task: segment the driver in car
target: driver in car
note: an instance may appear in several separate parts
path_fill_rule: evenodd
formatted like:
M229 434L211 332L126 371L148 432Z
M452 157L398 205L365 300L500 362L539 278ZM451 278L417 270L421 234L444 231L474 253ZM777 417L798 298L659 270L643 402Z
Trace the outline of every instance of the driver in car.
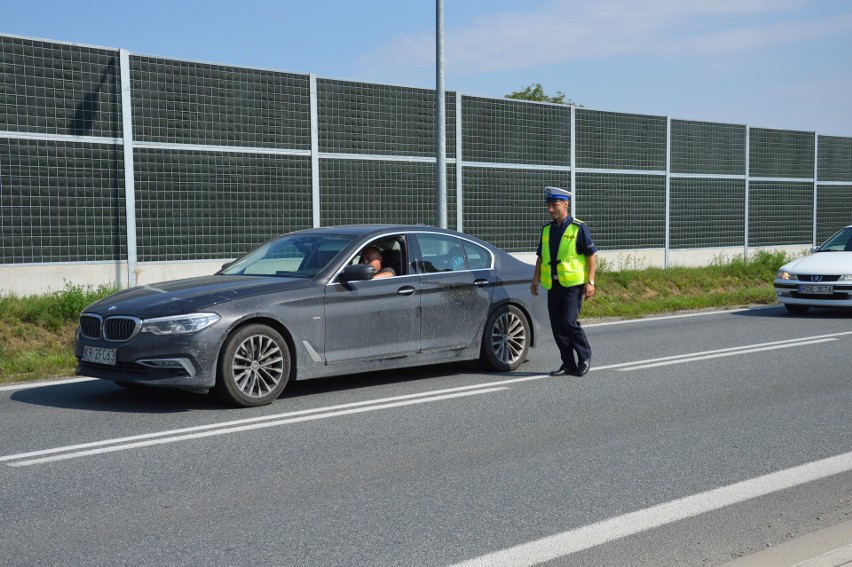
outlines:
M377 271L373 279L389 277L392 277L396 275L394 271L390 266L382 267L383 256L380 249L376 246L368 246L362 253L360 259L360 264L370 265Z

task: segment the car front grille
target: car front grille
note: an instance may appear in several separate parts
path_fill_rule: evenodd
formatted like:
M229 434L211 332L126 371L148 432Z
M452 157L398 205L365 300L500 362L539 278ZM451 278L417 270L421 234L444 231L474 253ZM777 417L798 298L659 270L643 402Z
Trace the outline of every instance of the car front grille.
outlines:
M141 320L134 317L117 316L108 318L104 321L103 330L104 338L109 341L126 341L135 336L141 326Z
M799 274L797 278L798 280L803 282L822 283L826 283L837 282L841 276L837 275L809 275Z
M82 336L91 339L101 339L101 330L102 318L99 316L91 314L82 314L79 320L80 331Z
M114 316L103 319L99 315L85 313L81 315L79 322L82 337L93 339L102 339L113 342L122 342L127 341L134 337L139 331L141 327L141 320L135 317L125 316Z

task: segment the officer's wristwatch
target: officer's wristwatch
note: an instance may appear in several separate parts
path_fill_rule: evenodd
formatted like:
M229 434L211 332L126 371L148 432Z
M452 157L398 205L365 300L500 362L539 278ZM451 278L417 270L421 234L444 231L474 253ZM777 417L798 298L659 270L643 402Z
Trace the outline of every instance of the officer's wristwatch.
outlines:
M595 284L594 280L589 280L589 282L588 283L593 286L595 286Z

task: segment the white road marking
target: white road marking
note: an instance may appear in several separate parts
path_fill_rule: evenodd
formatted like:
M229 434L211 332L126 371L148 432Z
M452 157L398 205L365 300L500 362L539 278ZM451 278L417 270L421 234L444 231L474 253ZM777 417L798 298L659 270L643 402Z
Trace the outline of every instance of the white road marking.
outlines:
M652 317L646 317L635 319L630 319L583 324L583 328L619 325L638 323L656 322L666 320L696 317L712 315L737 313L778 307L777 304L772 306L749 308L740 308L728 310L707 311L684 313Z
M25 466L126 449L268 427L393 407L508 389L505 385L548 378L550 374L538 374L493 382L366 401L251 418L98 441L4 456L0 456L0 462L6 462L11 466ZM691 353L603 366L592 367L591 371L615 369L621 371L627 371L666 365L796 346L805 346L835 340L841 336L852 335L851 331L830 334ZM0 391L96 380L91 378L78 378L68 380L2 387Z
M540 374L452 388L342 404L230 421L103 440L0 456L0 463L6 462L8 466L26 466L121 450L249 430L383 409L510 389L506 385L549 378L549 374Z
M132 448L166 443L196 438L317 419L417 403L507 389L505 385L549 378L549 374L538 374L494 382L352 403L238 420L98 441L4 456L0 456L0 462L6 462L11 466L24 466ZM834 340L839 336L852 335L851 331L728 348L594 367L590 371L617 369L615 370L626 371L659 366L796 346L804 346ZM323 414L318 416L306 417L312 414ZM84 378L73 381L91 380ZM46 455L60 455L53 458Z
M720 353L708 355L686 357L682 359L627 367L628 368L620 368L619 371L630 371L657 367L676 364L738 355L801 346L809 346L815 344L826 342L836 341L836 338L827 338L805 342L797 342L793 343L738 350L734 352Z
M82 382L99 380L96 378L69 378L67 379L37 382L30 382L8 385L4 386L0 386L0 392L44 387L69 384Z
M492 383L485 383L416 393L385 398L374 399L337 405L301 410L216 423L137 435L72 445L4 456L0 456L0 462L22 459L32 457L103 446L190 433L194 432L238 426L253 423L291 418L304 415L333 412L344 409L383 404L397 401L436 396L480 389L492 388L507 383L530 380L530 376L517 379L504 381L498 384Z
M832 476L852 471L852 452L850 452L707 491L608 519L592 524L484 555L456 564L451 567L523 567L536 565L619 539L725 507Z
M458 388L456 392L439 395L419 394L399 397L408 399L384 403L366 402L350 404L348 409L340 409L326 408L322 410L309 410L242 420L242 425L237 422L223 423L184 429L161 432L120 439L116 439L5 456L0 457L0 461L6 461L8 466L19 467L35 465L125 450L229 434L278 426L380 410L507 390L505 386L488 385ZM352 407L366 404L372 404L365 407ZM53 454L36 458L30 457ZM99 447L86 449L85 447Z
M693 360L700 360L704 358L712 358L715 354L729 353L733 355L750 352L757 352L761 350L768 350L774 348L783 348L787 346L803 346L836 339L838 337L852 335L852 331L828 334L762 343L704 351L700 351L672 356L593 367L591 370L631 369L643 367L650 367L658 363L664 363L668 361L681 362L687 362Z

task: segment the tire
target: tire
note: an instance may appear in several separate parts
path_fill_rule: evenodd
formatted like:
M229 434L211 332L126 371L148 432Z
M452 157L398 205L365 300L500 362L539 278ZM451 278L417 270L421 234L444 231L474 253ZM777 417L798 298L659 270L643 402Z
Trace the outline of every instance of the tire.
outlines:
M231 404L242 407L255 407L269 404L279 396L288 382L291 366L290 352L286 341L278 332L267 326L259 324L253 324L236 330L226 341L220 354L215 392L220 398Z
M809 310L809 306L805 305L795 304L784 304L784 306L789 313L794 314L804 314Z
M481 348L480 361L482 365L489 369L504 372L516 370L526 359L528 353L531 338L529 321L522 311L514 306L510 305L501 307L492 312L487 321L484 330Z

